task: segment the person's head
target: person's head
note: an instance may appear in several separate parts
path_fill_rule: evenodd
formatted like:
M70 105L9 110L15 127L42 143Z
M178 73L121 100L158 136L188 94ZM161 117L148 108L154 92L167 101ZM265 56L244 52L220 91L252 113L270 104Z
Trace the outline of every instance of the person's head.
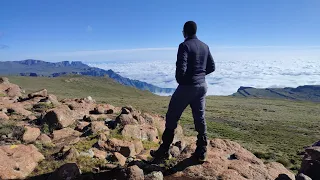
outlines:
M190 37L196 34L197 30L197 26L195 22L193 21L189 21L185 23L183 29L183 34L185 38Z

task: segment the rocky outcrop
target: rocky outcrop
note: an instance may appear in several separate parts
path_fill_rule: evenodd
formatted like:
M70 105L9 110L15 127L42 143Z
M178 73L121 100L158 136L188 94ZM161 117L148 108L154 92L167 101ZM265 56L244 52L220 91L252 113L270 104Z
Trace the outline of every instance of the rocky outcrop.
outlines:
M37 148L33 145L10 145L6 146L0 146L0 179L22 179L27 177L34 169L37 166L38 162L44 159L44 157L42 154L38 152Z
M311 147L307 147L305 150L305 154L302 161L301 167L298 174L297 179L309 179L307 178L316 179L320 179L320 144L318 143L314 143Z
M13 84L9 82L8 78L2 77L0 77L0 94L6 95L7 96L11 98L13 98L17 97L17 98L22 96L22 92L21 88L17 85Z
M194 160L190 158L196 147L195 143L192 143L186 147L178 158L179 163L168 172L168 177L165 179L195 179L193 178L202 179L220 179L241 180L250 179L254 180L259 179L268 179L273 180L277 178L280 174L285 174L294 180L294 175L289 171L282 165L278 163L272 163L266 164L251 153L243 148L237 143L227 140L218 139L214 139L209 141L208 152L208 158L206 162L202 164L193 164ZM183 171L179 170L183 168Z

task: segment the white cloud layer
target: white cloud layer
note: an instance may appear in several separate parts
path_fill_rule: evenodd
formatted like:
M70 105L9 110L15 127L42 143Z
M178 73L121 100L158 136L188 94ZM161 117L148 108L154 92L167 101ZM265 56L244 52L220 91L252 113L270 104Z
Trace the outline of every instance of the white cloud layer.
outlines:
M295 87L301 85L311 85L320 84L320 60L304 60L300 59L282 60L275 59L265 60L259 60L255 59L247 60L237 59L233 58L233 60L216 60L216 72L206 77L209 88L207 93L210 95L229 95L237 91L240 86L250 86L259 88L278 87ZM92 63L89 65L105 69L111 69L126 77L143 81L162 87L176 88L177 84L174 77L175 69L175 61L140 61L138 62L120 62L98 63Z

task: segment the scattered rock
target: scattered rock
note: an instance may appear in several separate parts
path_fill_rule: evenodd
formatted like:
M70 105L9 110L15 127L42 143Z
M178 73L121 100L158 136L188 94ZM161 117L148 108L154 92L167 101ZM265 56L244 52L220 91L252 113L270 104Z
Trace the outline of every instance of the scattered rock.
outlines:
M74 136L78 137L82 134L81 133L77 131L70 128L63 128L65 129L57 130L53 131L52 136L53 134L53 141L58 141L64 138L71 137L69 136Z
M96 102L91 96L87 96L89 97L84 98L84 101L87 103L95 103Z
M0 179L23 179L27 177L35 168L38 164L38 162L44 159L44 157L37 149L34 145L8 145L4 146L0 146Z
M93 133L94 134L98 134L99 132L103 132L105 134L109 134L109 128L106 126L104 121L94 121L96 122L92 122L91 125L91 129Z
M35 115L29 115L27 118L27 120L32 121L34 121L38 119Z
M22 140L27 143L30 143L35 142L40 135L40 129L38 128L30 127L26 126L25 129L25 131L23 135Z
M52 141L50 137L45 134L41 134L38 138L39 141L43 144L50 144Z
M58 100L56 96L52 94L49 94L48 96L48 100L51 102L54 107L60 106L61 104Z
M163 180L164 176L163 178L163 173L160 171L153 171L155 172L151 172L151 173L146 175L145 178L145 180Z
M156 142L156 143L160 141L158 134L158 130L155 128L149 125L125 125L121 133L125 137L136 139L139 139L145 141L149 141Z
M80 152L80 156L83 156L93 158L95 154L94 153L92 149L90 149L86 152Z
M29 98L40 97L47 97L48 95L47 90L46 89L42 89L42 90L29 94L28 95Z
M107 152L103 151L100 150L96 148L94 148L90 149L94 152L94 157L102 160L105 160L107 156Z
M135 120L131 114L122 114L116 118L116 124L118 124L122 126L129 125L137 125L138 123L136 119Z
M127 158L125 157L121 154L117 152L115 152L111 158L111 160L118 163L122 166L124 166L126 162Z
M134 143L135 148L135 152L138 154L143 150L144 150L143 144L141 140L134 140L133 145Z
M108 139L108 140L104 142L100 140L98 141L97 145L99 148L107 151L118 152L125 156L126 157L132 156L136 155L135 148L134 144L130 142L120 140L113 138L112 139Z
M171 153L172 157L178 157L180 154L180 149L176 146L171 146L170 151L170 155Z
M8 108L8 112L10 113L14 113L19 115L27 117L28 116L32 114L33 113L29 111L24 109L23 107L19 106L15 105L17 106L10 106L12 107Z
M72 116L73 115L71 110L70 110L68 106L64 105L59 106L49 111L44 117L42 121L43 124L48 124L50 128L55 129L61 129L69 126L75 122L75 118L74 120Z
M9 120L9 118L4 112L0 112L0 120L7 120L5 121Z
M69 163L62 165L60 168L53 173L52 174L48 179L49 180L74 180L78 178L81 174L81 172L79 168L76 163Z
M91 123L88 122L79 121L76 123L77 125L75 129L76 130L82 132L84 129L85 128Z
M73 147L69 148L68 149L65 153L64 150L65 152L65 149L61 149L62 152L60 152L65 154L63 154L62 159L67 160L75 160L78 156L79 158L79 152Z
M142 169L141 169L136 165L132 166L129 166L131 167L127 168L126 172L127 178L129 180L144 180L144 173Z
M88 116L86 115L83 117L83 121L90 122L91 122L98 120L94 117L89 115Z

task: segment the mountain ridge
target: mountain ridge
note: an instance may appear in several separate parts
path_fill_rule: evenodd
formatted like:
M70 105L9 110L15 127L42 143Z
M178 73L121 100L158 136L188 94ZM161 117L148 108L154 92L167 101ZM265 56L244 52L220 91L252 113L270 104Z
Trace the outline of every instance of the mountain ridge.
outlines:
M238 89L236 93L235 93L230 96L244 97L248 97L269 98L278 98L292 100L303 100L315 102L320 102L320 85L305 85L303 86L299 86L295 88L290 87L280 88L262 88L246 87L242 86Z
M106 70L94 67L90 67L89 65L85 64L80 61L70 61L52 62L48 62L41 60L28 59L20 61L6 61L0 62L0 75L9 75L32 76L39 76L56 77L64 75L73 74L81 75L96 76L100 77L107 76L110 78L123 85L129 86L137 88L141 90L147 90L153 93L158 94L172 94L175 89L173 88L162 88L142 81L130 79L122 76L110 69Z

